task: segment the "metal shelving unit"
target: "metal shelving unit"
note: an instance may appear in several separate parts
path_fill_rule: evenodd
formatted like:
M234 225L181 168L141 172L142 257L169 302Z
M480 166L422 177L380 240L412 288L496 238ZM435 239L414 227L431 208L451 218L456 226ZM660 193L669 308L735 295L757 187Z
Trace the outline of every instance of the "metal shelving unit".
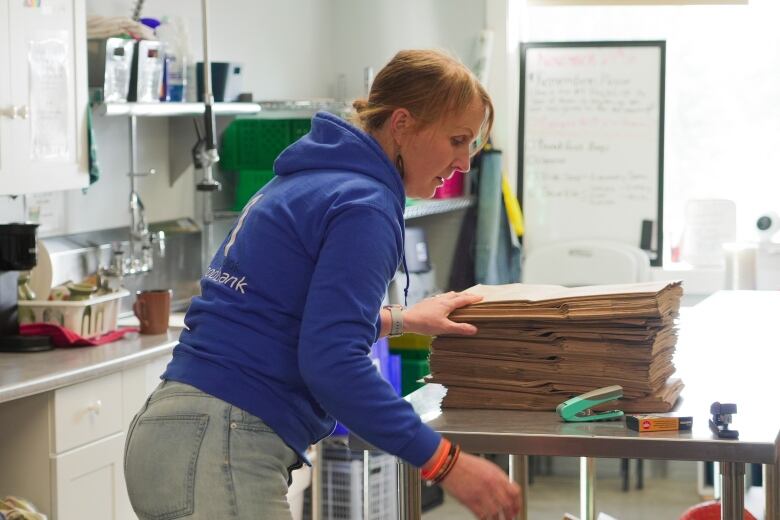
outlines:
M407 220L432 215L450 212L467 208L475 204L475 198L471 196L446 199L432 199L419 201L410 206L405 207L404 218Z
M138 103L132 102L125 103L111 103L99 104L95 106L95 113L102 116L122 116L155 117L190 116L201 115L205 112L205 104L196 102L192 103L183 102ZM261 105L253 103L228 102L230 103L215 103L213 111L217 115L249 115L259 113L262 109Z

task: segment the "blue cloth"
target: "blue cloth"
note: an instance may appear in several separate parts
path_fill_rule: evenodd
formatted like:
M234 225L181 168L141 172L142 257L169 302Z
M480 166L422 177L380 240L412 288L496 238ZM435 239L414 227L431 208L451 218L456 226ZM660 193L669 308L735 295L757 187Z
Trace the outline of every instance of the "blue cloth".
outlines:
M483 152L479 176L479 186L475 257L475 281L480 284L505 284L518 282L520 278L521 250L518 238L510 226L504 203L502 189L501 152L496 150Z
M420 467L434 454L441 437L422 422L408 403L398 397L367 356L379 333L379 311L388 286L403 257L404 218L404 188L399 174L374 138L332 115L320 112L313 118L311 132L285 150L274 163L276 177L248 203L238 221L213 258L201 282L201 296L194 298L185 319L186 326L163 378L189 384L260 417L305 461L305 448L330 434L337 419L353 432L375 446Z

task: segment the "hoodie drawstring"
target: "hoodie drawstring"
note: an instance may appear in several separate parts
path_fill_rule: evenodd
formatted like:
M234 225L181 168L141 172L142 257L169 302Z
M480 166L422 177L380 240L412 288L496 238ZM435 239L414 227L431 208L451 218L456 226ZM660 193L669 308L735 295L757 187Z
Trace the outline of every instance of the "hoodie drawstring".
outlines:
M403 260L403 266L406 279L406 282L404 290L404 307L408 307L408 292L410 285L410 278L404 249Z

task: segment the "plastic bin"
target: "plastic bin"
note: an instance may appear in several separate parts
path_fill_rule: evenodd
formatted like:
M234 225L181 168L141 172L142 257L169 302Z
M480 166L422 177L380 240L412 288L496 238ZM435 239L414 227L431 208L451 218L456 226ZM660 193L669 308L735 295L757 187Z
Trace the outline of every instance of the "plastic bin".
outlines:
M719 501L708 501L710 502L701 503L686 510L680 518L680 520L720 520L721 516L721 505ZM746 510L744 512L744 520L756 520L756 517Z
M392 350L422 350L429 351L434 337L412 333L406 333L400 336L389 338L389 345Z
M220 155L221 159L220 163L223 170L233 171L246 170L268 170L272 169L274 161L285 148L308 132L312 122L308 119L278 119L240 118L233 121L225 130L222 135Z
M397 487L397 463L393 456L379 452L369 451L369 473L368 480L369 492L368 517L363 515L363 451L353 451L334 442L325 445L323 451L322 478L322 513L325 520L350 520L354 519L377 520L397 520L398 514L396 493Z
M241 211L247 203L256 193L260 189L273 179L274 175L273 170L242 170L238 172L233 209L235 211Z
M49 301L43 300L19 301L19 324L38 323L50 323L65 327L85 338L95 337L112 331L117 328L117 323L120 299L129 295L129 291L123 289L116 292L84 300L72 301Z
M391 353L401 355L401 394L405 396L424 385L420 380L430 373L429 358L429 349L391 349Z
M430 373L430 369L428 359L410 359L402 357L401 363L402 387L402 395L405 396L425 385L426 383L419 381L424 377Z

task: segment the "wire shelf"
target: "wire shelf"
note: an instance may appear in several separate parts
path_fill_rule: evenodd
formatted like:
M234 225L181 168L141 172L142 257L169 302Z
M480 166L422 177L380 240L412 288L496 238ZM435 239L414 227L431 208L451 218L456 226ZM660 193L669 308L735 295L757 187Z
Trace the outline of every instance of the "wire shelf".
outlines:
M123 116L156 117L187 116L204 114L206 104L195 102L174 102L142 103L128 102L126 103L108 103L96 105L96 113L103 116ZM218 102L213 105L213 112L217 115L245 115L255 114L261 111L261 106L256 103L242 103L236 102L222 103Z
M407 220L432 215L450 212L467 208L475 204L475 197L467 196L469 197L460 197L445 199L433 199L417 201L413 205L405 207L404 218Z

